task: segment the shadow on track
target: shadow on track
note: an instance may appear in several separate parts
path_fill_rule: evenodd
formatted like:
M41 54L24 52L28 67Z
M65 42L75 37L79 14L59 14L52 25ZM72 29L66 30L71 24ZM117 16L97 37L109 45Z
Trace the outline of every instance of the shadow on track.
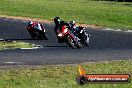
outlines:
M20 39L1 39L0 41L12 41L25 40L44 40L42 39L35 39L29 38L25 39L27 38L24 39L20 38L22 39L18 38Z
M70 47L68 46L55 46L51 45L53 46L41 46L44 47L52 47L50 48L54 47L52 48L57 47Z
M16 41L29 41L27 40L31 41L29 40L38 41L46 41L48 40L38 39L26 38L25 39L23 38L19 39L21 38L17 39L1 39L0 41L5 41L9 42ZM68 47L70 46L62 45L43 45L45 46L41 45L43 47L52 47L50 48L59 47Z

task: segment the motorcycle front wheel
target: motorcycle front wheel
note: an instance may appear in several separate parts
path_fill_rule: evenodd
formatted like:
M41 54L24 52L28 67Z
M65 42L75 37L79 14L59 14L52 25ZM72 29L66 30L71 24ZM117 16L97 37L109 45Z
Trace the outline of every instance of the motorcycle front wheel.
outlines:
M83 43L85 46L89 46L89 37L85 35L86 36L81 37L83 38Z
M45 32L39 31L39 36L38 34L39 38L39 39L43 39L48 40L47 34Z
M69 34L65 39L66 44L70 46L71 48L75 49L76 48L76 44L73 38L73 36L72 38Z
M48 40L47 34L45 32L44 35L43 35L45 40Z

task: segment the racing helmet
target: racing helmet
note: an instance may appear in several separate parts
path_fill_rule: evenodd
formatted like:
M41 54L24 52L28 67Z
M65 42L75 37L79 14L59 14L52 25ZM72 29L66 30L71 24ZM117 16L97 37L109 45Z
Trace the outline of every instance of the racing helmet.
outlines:
M28 21L30 22L27 24L31 26L33 23L32 21Z
M55 25L59 25L61 21L59 17L55 17L54 20Z
M75 21L70 21L70 23L72 26L75 25Z

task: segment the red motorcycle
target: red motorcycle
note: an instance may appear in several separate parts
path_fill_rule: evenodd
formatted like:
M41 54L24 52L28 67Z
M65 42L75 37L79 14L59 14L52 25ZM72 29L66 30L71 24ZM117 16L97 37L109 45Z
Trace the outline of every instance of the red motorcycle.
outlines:
M58 29L57 33L58 31L58 36L57 36L59 39L60 40L63 42L64 42L72 48L74 49L75 48L81 48L82 46L80 41L78 37L74 36L66 26L67 25L63 25Z
M48 40L47 34L45 32L45 28L44 27L41 23L37 23L30 21L28 25L27 29L29 33L33 39L43 39Z

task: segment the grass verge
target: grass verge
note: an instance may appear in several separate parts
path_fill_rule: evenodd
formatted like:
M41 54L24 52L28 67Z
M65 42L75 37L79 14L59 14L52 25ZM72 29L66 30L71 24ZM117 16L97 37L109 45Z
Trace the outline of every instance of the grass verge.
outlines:
M126 84L88 84L81 86L77 84L75 79L79 72L78 71L78 65L46 65L33 68L35 67L30 67L14 68L3 70L2 68L0 71L0 88L130 88L132 87L132 83ZM127 73L131 74L132 72L132 61L113 61L109 62L105 62L93 63L88 63L82 64L85 69L87 74L118 74Z
M12 41L14 42L10 41L12 42L8 41L10 42L4 41L0 41L0 50L9 49L22 48L32 48L33 46L34 45L22 42Z
M132 29L132 3L130 2L116 2L100 1L82 0L0 0L0 13L1 15L14 16L18 16L36 18L48 20L52 20L55 16L59 16L64 20L74 20L79 23L92 24L99 26L111 27L113 28L128 29Z

